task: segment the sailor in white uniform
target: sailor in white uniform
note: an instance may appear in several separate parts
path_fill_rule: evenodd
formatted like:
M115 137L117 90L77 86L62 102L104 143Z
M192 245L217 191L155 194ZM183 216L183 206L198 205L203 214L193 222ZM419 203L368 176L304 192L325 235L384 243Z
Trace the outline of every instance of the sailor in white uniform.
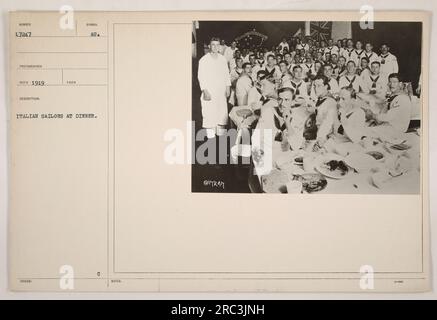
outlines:
M363 53L363 57L366 57L369 61L370 66L374 61L379 61L379 56L374 52L373 51L373 46L371 43L367 42L365 46L365 52Z
M328 90L330 94L334 96L338 94L340 90L339 87L337 80L333 77L333 69L331 65L325 65L323 68L323 75L327 77L328 81Z
M324 54L329 53L331 57L334 53L338 58L339 52L339 48L335 45L334 44L333 39L329 39L328 41L328 45L326 48L325 47Z
M348 39L347 42L347 46L344 50L342 54L342 56L346 59L346 63L349 61L354 60L354 55L353 57L354 52L355 48L354 50L353 41L350 39Z
M375 136L385 140L399 137L408 130L409 125L411 118L412 103L410 98L403 89L398 73L394 73L389 76L389 82L390 96L386 99L385 108L380 113L372 114L378 125L371 128L372 132Z
M289 50L289 44L287 42L285 36L282 40L282 41L278 46L279 52L282 54L284 54L284 48L286 48L288 52Z
M339 81L339 85L340 89L342 88L349 87L354 88L355 92L359 92L361 87L362 87L361 81L361 77L360 76L356 74L356 69L355 62L351 60L347 63L346 72L344 75L340 77Z
M268 55L267 58L267 63L264 68L264 69L267 73L267 77L269 80L274 82L275 81L280 79L281 77L281 73L279 68L277 64L276 63L276 59L274 55Z
M317 133L317 147L322 147L327 140L329 136L334 130L334 125L337 120L338 114L336 101L329 95L329 78L323 75L315 77L314 84L315 93L317 97L317 101L315 105L316 117L316 123L318 128Z
M250 63L244 63L243 66L243 71L236 83L236 89L235 87L237 101L237 105L240 106L244 106L248 105L248 94L253 85L253 82L251 76L251 70L252 68Z
M374 61L371 65L371 73L367 76L362 76L363 84L363 92L366 93L371 94L380 99L384 99L386 95L388 89L387 84L387 78L380 73L380 64L378 61Z
M299 65L295 65L292 70L292 74L293 76L291 80L287 82L296 97L302 97L307 103L309 100L307 83L302 79L304 78L303 73L302 67Z
M362 57L363 59L365 50L362 47L362 43L361 41L357 41L355 45L355 49L353 52L352 56L352 60L355 62L356 66L360 66L361 62L361 59Z
M381 65L381 74L387 76L387 78L390 74L394 73L398 73L399 69L397 60L396 56L389 52L390 48L385 44L384 43L381 47L381 53L379 57Z

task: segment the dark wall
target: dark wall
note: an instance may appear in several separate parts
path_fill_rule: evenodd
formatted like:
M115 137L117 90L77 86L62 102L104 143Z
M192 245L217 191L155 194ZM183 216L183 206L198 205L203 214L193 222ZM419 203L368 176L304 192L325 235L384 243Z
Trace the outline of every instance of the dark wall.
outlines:
M256 31L268 36L265 46L270 49L274 45L278 45L284 36L288 39L296 33L300 28L304 29L304 22L282 22L246 21L199 21L199 28L197 31L197 40L199 52L203 52L203 43L208 43L210 38L214 36L225 40L228 44L237 37L251 30L255 29Z
M414 87L416 87L420 74L421 60L421 48L422 26L421 22L374 22L374 29L361 29L358 22L352 22L352 37L355 41L360 40L364 42L369 41L374 45L374 50L379 54L379 48L383 43L387 43L391 47L391 52L397 56L401 75L407 81L411 81ZM297 32L300 28L304 29L304 21L299 21L285 22L277 21L273 22L255 21L200 21L197 31L197 48L200 58L203 54L203 43L208 43L211 37L215 36L225 40L229 44L232 40L248 31L255 29L259 32L268 36L265 46L270 49L272 45L278 45L284 36L288 39Z
M405 81L411 81L416 88L420 74L421 64L421 49L422 27L422 23L418 22L374 22L374 29L361 29L358 22L352 22L352 36L354 40L370 41L374 47L374 51L379 54L379 48L384 43L390 46L390 51L397 57L399 66L399 72Z

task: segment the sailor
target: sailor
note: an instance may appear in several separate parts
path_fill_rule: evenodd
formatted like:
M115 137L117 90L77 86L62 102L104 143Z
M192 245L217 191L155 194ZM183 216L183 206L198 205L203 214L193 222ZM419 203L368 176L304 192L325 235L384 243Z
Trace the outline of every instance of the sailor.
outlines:
M362 42L358 40L355 45L355 49L353 52L352 56L352 60L355 62L356 66L359 66L361 62L361 58L364 57L364 53L365 51L362 47Z
M347 45L343 52L342 56L345 58L346 62L346 63L351 60L354 60L354 56L353 55L355 50L354 48L352 39L348 39L347 41Z
M384 99L387 92L387 78L380 74L380 62L374 61L371 65L371 71L369 75L361 77L363 81L362 84L363 92L366 93L371 94L380 99Z
M334 129L334 125L337 120L337 104L335 100L330 96L329 91L329 78L323 75L320 75L315 78L314 83L314 87L315 93L317 97L317 101L315 105L316 117L317 133L317 137L315 147L317 149L323 146Z
M356 74L356 69L355 62L351 60L347 63L346 72L344 75L340 77L339 82L339 87L342 88L347 87L351 87L356 91L354 92L359 92L361 87L362 87L361 80L360 76Z
M237 104L239 106L246 106L248 103L248 94L253 85L253 82L251 76L252 68L250 63L244 63L243 66L243 71L236 83L235 90L236 94Z
M399 69L397 60L396 56L391 53L390 52L390 48L385 44L384 43L381 47L381 53L379 57L380 58L381 68L381 74L387 76L393 73L398 73Z
M371 64L375 61L379 61L379 59L378 55L374 52L373 51L373 45L369 42L368 41L365 45L365 52L363 53L363 57L365 57L369 60L369 64Z

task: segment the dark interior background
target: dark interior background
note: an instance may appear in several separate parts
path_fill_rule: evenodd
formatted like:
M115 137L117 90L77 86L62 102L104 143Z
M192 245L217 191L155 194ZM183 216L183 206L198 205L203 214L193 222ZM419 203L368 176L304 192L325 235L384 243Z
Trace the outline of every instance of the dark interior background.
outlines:
M374 30L360 28L359 23L352 23L352 33L354 40L360 39L364 41L370 41L374 47L374 51L379 52L379 47L384 43L388 44L392 53L397 56L399 67L399 72L405 81L411 81L416 88L419 79L421 67L421 55L422 23L418 22L374 22Z
M374 29L361 29L358 22L352 22L352 37L355 41L360 40L364 42L369 41L374 45L374 49L379 55L379 48L383 43L387 43L390 47L393 54L397 56L402 77L407 81L411 81L415 89L420 75L421 59L421 48L422 26L420 22L374 22ZM264 43L267 48L271 48L274 45L278 45L284 36L288 39L296 33L300 28L304 29L304 22L283 22L245 21L200 21L197 31L197 51L200 55L199 59L203 53L203 44L208 42L212 36L218 37L225 40L228 44L237 37L253 29L269 37Z

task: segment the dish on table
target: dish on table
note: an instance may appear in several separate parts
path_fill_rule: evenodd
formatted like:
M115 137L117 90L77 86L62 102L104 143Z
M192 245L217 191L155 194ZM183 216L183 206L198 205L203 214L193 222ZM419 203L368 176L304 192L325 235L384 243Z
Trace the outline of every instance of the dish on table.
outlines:
M368 172L376 168L381 164L376 160L377 159L368 153L357 153L351 154L346 157L345 158L345 163L356 171L360 173L363 172ZM379 156L379 154L383 157L382 153L375 151L375 156L379 158L379 159L383 159Z
M294 157L293 162L294 164L299 166L303 166L303 156L301 155L297 155L299 156Z
M236 111L237 116L242 117L247 117L252 115L254 113L249 109L241 109Z
M327 184L328 183L326 179L323 175L316 173L307 173L297 176L297 180L302 182L302 189L308 193L311 193L320 191L326 188Z
M268 175L262 176L261 180L262 184L263 191L267 193L287 193L286 185L291 179L288 173L284 171L277 169L273 169Z
M372 157L376 160L379 161L383 161L384 159L384 154L382 152L376 151L369 151L367 152L366 153L366 154Z
M371 177L371 179L373 183L373 185L380 189L383 189L387 187L393 179L393 178L388 172L384 171L374 173Z
M347 177L350 172L349 168L345 161L340 157L326 157L315 166L315 169L320 173L327 177L335 179L341 179Z
M275 162L274 162L277 168L282 169L287 168L294 165L295 166L302 167L303 163L304 153L300 151L288 151L284 152L281 152L276 158Z
M411 148L411 146L404 142L400 143L394 144L388 144L389 148L389 149L397 151L403 151L407 150Z

